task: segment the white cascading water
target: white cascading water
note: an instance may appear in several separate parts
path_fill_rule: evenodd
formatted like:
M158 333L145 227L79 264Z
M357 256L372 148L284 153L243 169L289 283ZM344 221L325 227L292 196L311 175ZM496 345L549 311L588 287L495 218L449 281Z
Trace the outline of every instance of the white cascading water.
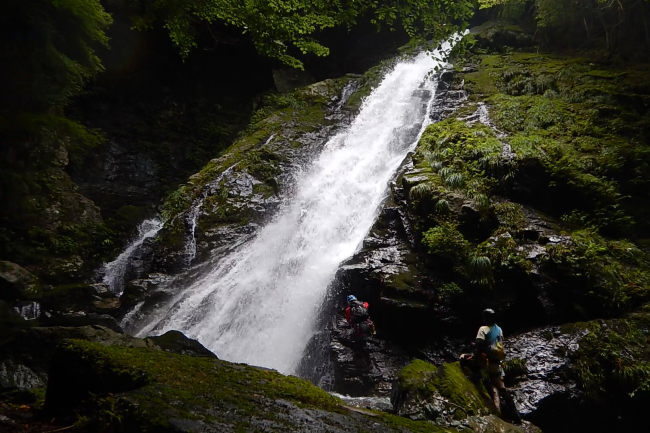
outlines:
M274 368L284 373L292 373L301 359L303 351L313 334L318 313L330 284L340 263L354 254L375 220L378 209L385 196L388 183L407 154L415 145L428 120L430 107L436 85L433 69L444 65L441 60L452 47L448 41L435 53L422 53L410 60L398 63L382 82L365 100L358 116L346 130L331 138L313 164L297 176L295 194L287 199L275 218L259 232L255 238L218 262L215 266L193 282L160 314L139 330L138 335L157 334L176 329L199 341L223 359Z
M145 219L138 227L138 233L136 237L116 259L103 265L99 272L102 276L102 282L107 285L111 291L120 294L124 288L124 278L132 259L134 255L140 248L146 239L150 238L156 235L164 225L158 218Z

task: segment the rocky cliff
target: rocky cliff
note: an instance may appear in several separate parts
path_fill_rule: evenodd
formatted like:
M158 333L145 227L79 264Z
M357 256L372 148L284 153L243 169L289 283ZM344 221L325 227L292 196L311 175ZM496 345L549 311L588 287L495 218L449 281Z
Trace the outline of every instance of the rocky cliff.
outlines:
M507 333L511 356L506 364L519 413L551 431L622 429L641 421L625 407L637 407L647 401L647 353L634 348L647 343L648 331L643 318L650 292L646 236L647 189L638 187L647 179L648 96L644 65L619 66L590 59L530 52L530 39L517 27L488 24L474 31L456 62L454 71L444 74L438 101L446 108L424 134L415 152L406 160L377 221L358 253L340 268L329 310L333 316L345 295L352 292L369 303L379 333L361 347L348 344L345 321L323 322L327 330L312 343L312 355L329 361L328 371L307 371L339 391L353 393L387 393L405 359L413 355L436 363L457 359L480 325L477 312L486 306L497 308ZM594 393L592 379L606 390L610 375L631 375L628 392ZM564 423L551 414L560 409L581 414L578 423ZM623 345L619 352L609 345L614 339ZM577 325L550 326L578 321L587 321ZM595 409L609 405L611 410Z

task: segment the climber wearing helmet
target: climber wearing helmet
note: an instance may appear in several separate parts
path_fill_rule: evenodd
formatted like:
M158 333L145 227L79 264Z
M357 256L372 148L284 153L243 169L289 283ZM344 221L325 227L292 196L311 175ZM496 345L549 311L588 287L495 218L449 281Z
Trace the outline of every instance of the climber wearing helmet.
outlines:
M368 302L361 302L353 295L348 295L346 299L347 301L347 305L344 311L345 318L352 330L351 335L353 339L364 339L376 333L374 324L370 318L368 310L369 306Z
M504 413L510 419L516 423L520 418L512 398L506 389L504 381L504 371L501 364L505 357L505 352L503 342L503 331L496 323L496 315L494 310L490 308L485 308L482 313L483 321L484 325L479 328L475 342L475 352L474 356L482 370L486 371L489 379L488 388L491 397L497 410Z

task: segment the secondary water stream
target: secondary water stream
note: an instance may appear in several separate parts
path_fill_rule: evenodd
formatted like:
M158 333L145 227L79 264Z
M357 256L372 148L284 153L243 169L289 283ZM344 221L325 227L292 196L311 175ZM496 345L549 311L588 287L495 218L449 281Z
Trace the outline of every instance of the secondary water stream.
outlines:
M238 248L196 279L164 309L140 328L138 335L159 334L175 328L200 341L223 359L274 368L284 373L293 373L301 358L305 347L312 336L319 311L339 264L355 252L374 221L390 180L409 151L413 149L429 118L429 110L435 94L437 75L433 71L442 66L452 44L448 42L434 53L422 53L411 59L397 63L380 84L365 100L358 115L348 128L331 138L311 166L297 175L296 188L270 223L261 229L254 239Z
M125 278L134 257L142 246L146 239L153 237L159 232L163 225L160 219L156 218L144 220L138 228L138 234L129 244L121 254L112 261L103 265L99 272L102 277L102 282L107 285L114 292L118 294L123 291Z

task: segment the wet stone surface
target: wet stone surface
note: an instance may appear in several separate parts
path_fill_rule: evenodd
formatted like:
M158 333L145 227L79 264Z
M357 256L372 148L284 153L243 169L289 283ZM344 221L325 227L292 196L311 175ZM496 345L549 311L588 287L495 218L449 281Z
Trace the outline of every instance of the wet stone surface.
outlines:
M586 331L581 331L573 333L563 333L559 327L549 327L529 332L507 339L508 360L517 359L524 360L526 368L525 374L518 378L509 387L513 395L517 409L523 417L531 417L546 399L559 397L569 399L576 395L577 391L575 383L567 377L567 370L570 365L570 354L578 349L580 339L585 335Z

